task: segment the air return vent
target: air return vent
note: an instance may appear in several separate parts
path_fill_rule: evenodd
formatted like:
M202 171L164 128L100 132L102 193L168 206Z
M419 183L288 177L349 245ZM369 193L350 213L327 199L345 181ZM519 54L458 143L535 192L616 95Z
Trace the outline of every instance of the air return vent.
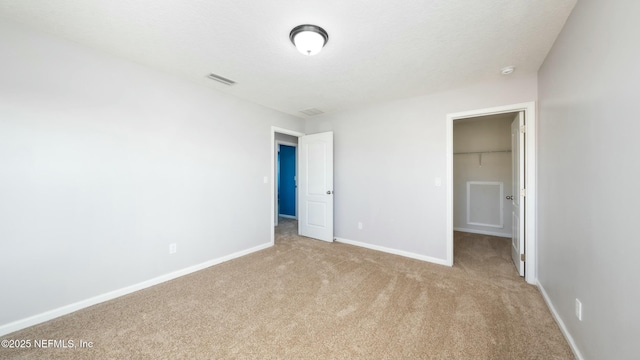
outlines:
M301 112L306 115L311 116L319 115L320 114L324 113L324 112L320 110L315 108L310 108L312 109L308 109L300 111Z
M213 73L210 73L210 74L206 76L210 79L217 81L226 85L232 86L233 85L237 83L234 81L221 76Z

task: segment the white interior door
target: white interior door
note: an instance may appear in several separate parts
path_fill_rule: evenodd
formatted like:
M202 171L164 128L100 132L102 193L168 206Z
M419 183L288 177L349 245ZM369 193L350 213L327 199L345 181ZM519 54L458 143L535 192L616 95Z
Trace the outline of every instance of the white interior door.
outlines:
M512 182L513 186L512 207L512 258L520 276L524 276L525 232L525 195L524 191L525 187L524 156L525 155L524 138L524 127L525 121L524 116L524 112L519 112L511 126L512 154Z
M329 242L333 242L333 131L316 134L299 137L298 147L299 191L298 203L299 219L299 235Z

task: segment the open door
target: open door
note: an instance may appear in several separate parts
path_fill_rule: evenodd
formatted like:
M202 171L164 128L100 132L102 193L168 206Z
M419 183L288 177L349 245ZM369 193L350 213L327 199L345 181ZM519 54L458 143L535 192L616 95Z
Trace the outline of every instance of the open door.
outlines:
M299 200L298 213L299 235L329 242L333 241L333 147L333 132L315 134L299 137L298 147L299 175Z
M512 157L512 182L513 186L512 207L512 258L520 276L524 276L525 246L525 182L524 161L525 157L524 136L525 123L524 112L520 111L511 125Z

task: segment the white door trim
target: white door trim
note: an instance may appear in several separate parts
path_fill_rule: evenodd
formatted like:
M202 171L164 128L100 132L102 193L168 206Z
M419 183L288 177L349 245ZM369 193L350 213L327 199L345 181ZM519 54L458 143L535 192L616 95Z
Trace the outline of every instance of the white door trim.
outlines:
M536 102L527 102L518 104L447 114L446 123L447 141L446 158L447 172L446 207L447 255L446 262L449 266L453 266L454 255L453 226L453 121L468 118L505 113L525 111L525 162L526 172L525 179L527 200L525 204L526 221L525 236L526 241L525 248L526 259L525 266L525 280L532 285L537 283L537 239L536 235L537 223L537 187L536 156L537 152L536 143Z
M275 133L280 133L298 137L306 135L304 133L289 129L272 126L270 133L270 175L271 183L270 189L271 198L270 223L271 225L269 230L271 235L270 236L270 244L272 247L275 243L275 207L275 165L275 146L276 142L275 137Z

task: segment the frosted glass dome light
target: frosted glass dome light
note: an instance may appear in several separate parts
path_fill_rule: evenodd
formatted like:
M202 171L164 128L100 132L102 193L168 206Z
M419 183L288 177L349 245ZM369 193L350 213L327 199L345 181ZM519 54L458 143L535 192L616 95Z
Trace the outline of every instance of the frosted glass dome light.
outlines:
M320 52L328 40L328 35L325 30L317 26L316 25L305 25L300 25L294 28L290 33L290 40L296 47L300 53L309 56L314 55Z

